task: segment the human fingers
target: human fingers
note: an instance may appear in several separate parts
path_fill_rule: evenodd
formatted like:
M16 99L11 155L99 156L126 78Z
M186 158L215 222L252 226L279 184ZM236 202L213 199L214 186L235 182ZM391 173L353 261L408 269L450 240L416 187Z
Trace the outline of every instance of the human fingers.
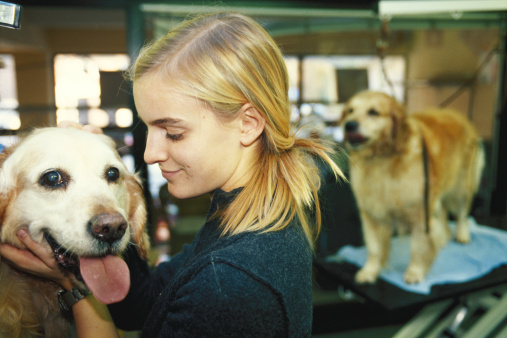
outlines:
M100 128L93 125L88 124L83 126L83 130L96 134L103 134L103 130Z
M29 251L47 266L51 269L54 269L58 267L58 265L55 259L52 251L49 246L44 246L33 240L26 229L20 229L17 233L18 239L27 247Z
M88 124L89 125L82 125L82 124L67 120L65 120L58 123L58 127L69 128L74 128L83 130L91 133L98 134L103 134L103 133L102 129L96 126Z
M0 255L3 261L5 261L10 265L17 269L33 275L45 278L53 279L54 270L47 266L40 258L35 255L30 251L26 249L20 249L10 245L6 244L0 244Z
M52 280L67 289L71 289L73 286L72 281L62 274L57 268L55 269L48 267L46 263L45 263L30 251L26 249L20 249L7 244L0 244L0 257L10 265L17 269L33 275Z
M58 127L66 128L70 128L83 129L83 125L79 123L77 123L73 121L67 120L65 120L58 123Z
M0 244L0 255L2 259L8 261L12 265L24 271L30 267L33 263L33 261L39 259L35 255L28 250L24 249L20 249L8 244Z
M69 285L70 281L66 275L62 271L59 267L57 262L50 248L42 245L33 240L29 235L27 229L21 229L17 234L19 239L28 249L21 249L8 245L4 244L0 246L0 255L8 261L11 265L20 270L40 277L52 280L62 285L62 286Z

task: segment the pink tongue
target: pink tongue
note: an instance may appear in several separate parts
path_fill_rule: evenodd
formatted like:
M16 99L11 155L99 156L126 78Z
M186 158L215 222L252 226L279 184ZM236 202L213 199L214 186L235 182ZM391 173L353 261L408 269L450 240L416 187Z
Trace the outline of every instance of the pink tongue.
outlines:
M124 299L129 291L130 285L129 269L124 261L118 256L109 255L101 258L82 257L80 260L80 270L84 281L97 300L104 304L109 304L118 302Z

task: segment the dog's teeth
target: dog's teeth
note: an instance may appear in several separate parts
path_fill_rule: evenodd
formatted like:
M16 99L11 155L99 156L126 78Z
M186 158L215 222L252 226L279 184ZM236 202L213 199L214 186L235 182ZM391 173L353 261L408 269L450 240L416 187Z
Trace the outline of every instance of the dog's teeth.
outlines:
M52 249L55 258L61 268L68 270L74 270L78 269L78 263L75 257L68 250L63 247L52 237L47 233L45 233L45 237L47 241Z

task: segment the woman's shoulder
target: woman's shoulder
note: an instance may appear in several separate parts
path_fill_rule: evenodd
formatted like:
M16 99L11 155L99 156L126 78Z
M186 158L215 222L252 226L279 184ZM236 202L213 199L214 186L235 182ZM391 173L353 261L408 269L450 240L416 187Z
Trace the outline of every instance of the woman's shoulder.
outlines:
M235 235L222 237L208 242L197 250L193 250L183 264L180 276L182 282L197 278L208 278L207 273L213 274L233 272L247 275L262 283L269 284L274 288L282 290L285 286L285 282L289 280L297 284L310 282L313 255L311 247L303 231L297 222L292 222L285 228L280 230L268 232L245 232ZM228 269L214 269L219 266L226 266ZM300 276L308 276L308 281L303 278Z
M194 256L189 260L190 266L185 267L194 272L199 271L203 272L206 266L224 264L244 273L254 276L259 280L263 280L276 284L276 279L299 278L298 275L304 275L311 271L313 253L309 242L297 223L290 223L287 227L281 230L266 232L259 231L255 232L244 232L239 234L221 238L198 253L194 252ZM284 276L280 271L284 271L289 276Z
M311 256L311 249L310 244L301 227L297 222L292 222L284 229L273 231L262 231L247 233L240 237L235 244L228 247L224 247L224 251L234 250L235 252L249 254L254 252L258 255L269 256L274 253L280 256ZM230 239L234 240L234 236Z
M289 227L278 231L268 232L256 232L237 235L239 237L234 242L234 236L230 238L232 243L212 252L212 256L215 263L227 264L253 275L258 279L268 281L275 286L289 280L296 280L306 275L311 271L312 263L312 251L309 243L302 231L295 227Z

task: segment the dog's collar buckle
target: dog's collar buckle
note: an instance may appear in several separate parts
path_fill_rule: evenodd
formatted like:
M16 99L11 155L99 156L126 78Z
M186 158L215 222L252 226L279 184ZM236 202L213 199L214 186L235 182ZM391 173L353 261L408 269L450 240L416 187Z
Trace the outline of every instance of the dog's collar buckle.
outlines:
M91 294L91 292L87 290L83 290L76 288L74 288L70 290L61 290L57 292L58 298L59 303L61 308L65 311L70 311L73 305L90 294Z

